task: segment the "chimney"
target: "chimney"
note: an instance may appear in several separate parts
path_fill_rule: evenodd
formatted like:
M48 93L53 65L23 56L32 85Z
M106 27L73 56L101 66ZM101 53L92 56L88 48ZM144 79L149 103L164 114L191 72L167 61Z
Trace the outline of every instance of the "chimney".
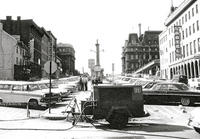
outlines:
M17 16L17 20L20 21L21 20L21 16Z
M6 16L6 20L12 20L12 16Z
M141 23L138 24L139 30L139 38L141 35Z

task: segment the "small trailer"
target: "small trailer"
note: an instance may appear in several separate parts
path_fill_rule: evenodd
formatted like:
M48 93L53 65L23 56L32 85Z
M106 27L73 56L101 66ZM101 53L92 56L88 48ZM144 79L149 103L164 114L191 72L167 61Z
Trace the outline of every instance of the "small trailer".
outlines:
M85 114L91 114L93 115L93 119L97 120L101 119L105 119L110 123L113 128L121 128L125 127L128 122L129 117L140 117L144 116L144 105L143 100L142 87L140 86L126 85L121 85L103 84L101 85L94 86L93 99L92 101L87 103L86 105L82 106L85 110ZM92 103L92 107L87 107L87 105L91 105Z

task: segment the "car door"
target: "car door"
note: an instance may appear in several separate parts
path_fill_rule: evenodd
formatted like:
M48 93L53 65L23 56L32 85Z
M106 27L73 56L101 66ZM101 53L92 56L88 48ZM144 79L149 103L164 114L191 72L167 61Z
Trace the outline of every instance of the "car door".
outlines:
M160 84L155 88L155 92L156 98L157 100L162 103L167 101L168 98L167 93L168 89L168 85L166 84Z
M25 103L26 102L25 99L25 95L23 90L22 92L22 85L20 85L16 84L12 86L12 92L11 93L13 98L13 102L18 103Z
M11 84L0 84L0 98L2 101L3 102L7 103L11 101Z
M174 84L170 84L168 87L169 91L168 92L168 98L169 102L180 102L180 98L181 94L182 94L180 89L175 86Z

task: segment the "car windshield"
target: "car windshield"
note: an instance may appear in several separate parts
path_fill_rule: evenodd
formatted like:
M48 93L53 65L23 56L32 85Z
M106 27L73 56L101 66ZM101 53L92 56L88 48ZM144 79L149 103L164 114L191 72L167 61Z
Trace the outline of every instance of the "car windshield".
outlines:
M58 84L54 83L51 83L51 88L58 88ZM50 87L50 83L46 83L47 87L49 88Z
M153 87L156 83L157 82L149 82L148 84L144 86L145 89L149 89Z
M48 89L48 86L45 84L39 84L39 87L42 89Z
M178 89L183 90L189 90L189 87L187 85L183 84L174 84L174 87L175 85Z
M27 90L31 91L40 90L39 86L35 84L31 84L27 86Z

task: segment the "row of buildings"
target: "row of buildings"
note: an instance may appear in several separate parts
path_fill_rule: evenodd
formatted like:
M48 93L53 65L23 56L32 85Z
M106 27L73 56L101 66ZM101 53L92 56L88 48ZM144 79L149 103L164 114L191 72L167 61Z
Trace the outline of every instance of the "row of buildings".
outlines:
M54 74L55 79L57 77L76 74L75 65L75 51L72 45L68 44L63 44L61 43L57 44L57 39L51 31L47 31L44 27L39 27L32 19L22 20L19 15L16 20L13 20L11 16L7 16L6 19L1 19L0 22L0 80L4 79L11 80L28 80L36 78L39 79L48 77L48 74L45 72L44 65L47 61L51 60L58 64L58 68Z
M123 47L122 54L122 69L123 73L145 73L154 75L159 72L161 78L168 79L172 79L174 75L179 74L183 74L189 78L198 78L200 75L200 28L199 24L200 18L199 10L200 0L185 0L177 7L171 6L170 13L166 19L164 23L166 27L161 31L145 31L143 36L139 32L139 36L136 34L129 34L129 38Z

